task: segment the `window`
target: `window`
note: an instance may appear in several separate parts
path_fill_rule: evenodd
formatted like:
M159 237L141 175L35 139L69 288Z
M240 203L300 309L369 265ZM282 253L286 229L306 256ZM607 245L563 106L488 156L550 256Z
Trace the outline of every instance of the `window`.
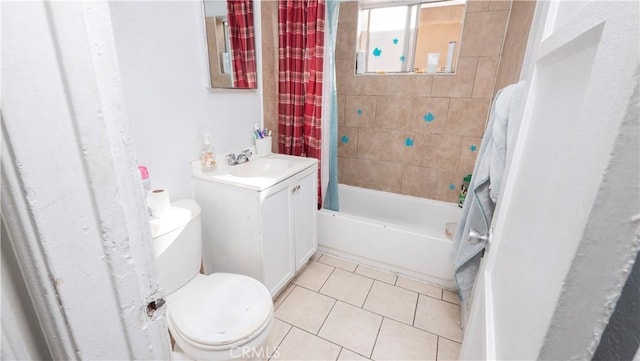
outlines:
M458 45L460 40L465 9L465 0L450 0L446 1L407 4L405 2L381 5L375 2L361 2L357 62L357 73L390 73L411 72L454 73L457 62Z

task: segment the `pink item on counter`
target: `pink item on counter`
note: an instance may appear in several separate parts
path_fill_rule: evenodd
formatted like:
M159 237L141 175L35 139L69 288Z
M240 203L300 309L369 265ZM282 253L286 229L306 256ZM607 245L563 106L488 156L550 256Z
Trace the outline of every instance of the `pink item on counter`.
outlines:
M138 169L142 179L143 189L147 192L151 189L151 185L150 182L148 169L144 166L138 166Z
M149 176L148 169L144 166L138 166L138 169L141 175L141 178L144 180L149 178Z

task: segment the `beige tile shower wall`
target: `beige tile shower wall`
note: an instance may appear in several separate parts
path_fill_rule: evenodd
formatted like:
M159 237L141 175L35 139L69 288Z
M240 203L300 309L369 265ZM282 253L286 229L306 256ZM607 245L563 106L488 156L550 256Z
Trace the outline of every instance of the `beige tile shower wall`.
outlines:
M531 25L536 4L536 0L515 0L512 6L499 67L496 81L495 92L502 88L519 80L522 64L524 57Z
M338 143L339 153L339 183L457 203L457 196L463 177L473 170L494 89L495 80L511 3L507 1L469 1L467 8L456 75L354 75L354 60L358 11L357 1L340 4L336 58L339 119Z
M492 96L498 89L518 80L535 3L527 0L515 0L506 39L504 33L511 5L510 1L468 1L457 73L452 76L413 76L409 75L357 76L353 75L355 45L357 26L357 1L341 4L336 56L338 86L339 134L339 181L342 183L441 200L456 202L458 189L463 176L472 171ZM278 56L277 1L262 1L261 6L262 38L263 100L265 126L277 133L277 70ZM435 119L427 123L422 117L431 112ZM413 146L405 145L408 137L413 141ZM473 145L477 151L470 151ZM363 110L358 116L357 109Z
M277 130L278 112L278 2L270 0L261 2L262 51L263 107L264 126L273 131L272 140L272 148L275 152L278 148L277 140L278 138Z

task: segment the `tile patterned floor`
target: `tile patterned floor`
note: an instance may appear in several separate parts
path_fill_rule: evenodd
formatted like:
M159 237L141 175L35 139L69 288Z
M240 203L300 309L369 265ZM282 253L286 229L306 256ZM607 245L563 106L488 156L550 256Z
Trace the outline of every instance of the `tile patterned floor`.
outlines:
M317 253L300 273L275 300L275 318L273 328L265 347L270 352L271 360L457 360L461 346L460 309L457 294L430 284L419 282L388 272L367 267L326 254Z

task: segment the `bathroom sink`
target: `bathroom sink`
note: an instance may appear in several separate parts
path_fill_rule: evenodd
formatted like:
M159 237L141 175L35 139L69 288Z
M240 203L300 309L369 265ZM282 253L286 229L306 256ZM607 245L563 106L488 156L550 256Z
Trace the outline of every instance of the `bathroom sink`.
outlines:
M200 160L196 160L191 163L194 178L209 182L219 182L234 186L262 191L312 166L317 166L317 159L280 154L271 154L263 157L253 157L248 162L237 165L228 165L221 161L218 168L213 172L202 172Z
M231 174L236 177L274 177L279 175L292 166L292 162L287 159L266 157L268 158L255 158L246 163L238 165L233 167Z

